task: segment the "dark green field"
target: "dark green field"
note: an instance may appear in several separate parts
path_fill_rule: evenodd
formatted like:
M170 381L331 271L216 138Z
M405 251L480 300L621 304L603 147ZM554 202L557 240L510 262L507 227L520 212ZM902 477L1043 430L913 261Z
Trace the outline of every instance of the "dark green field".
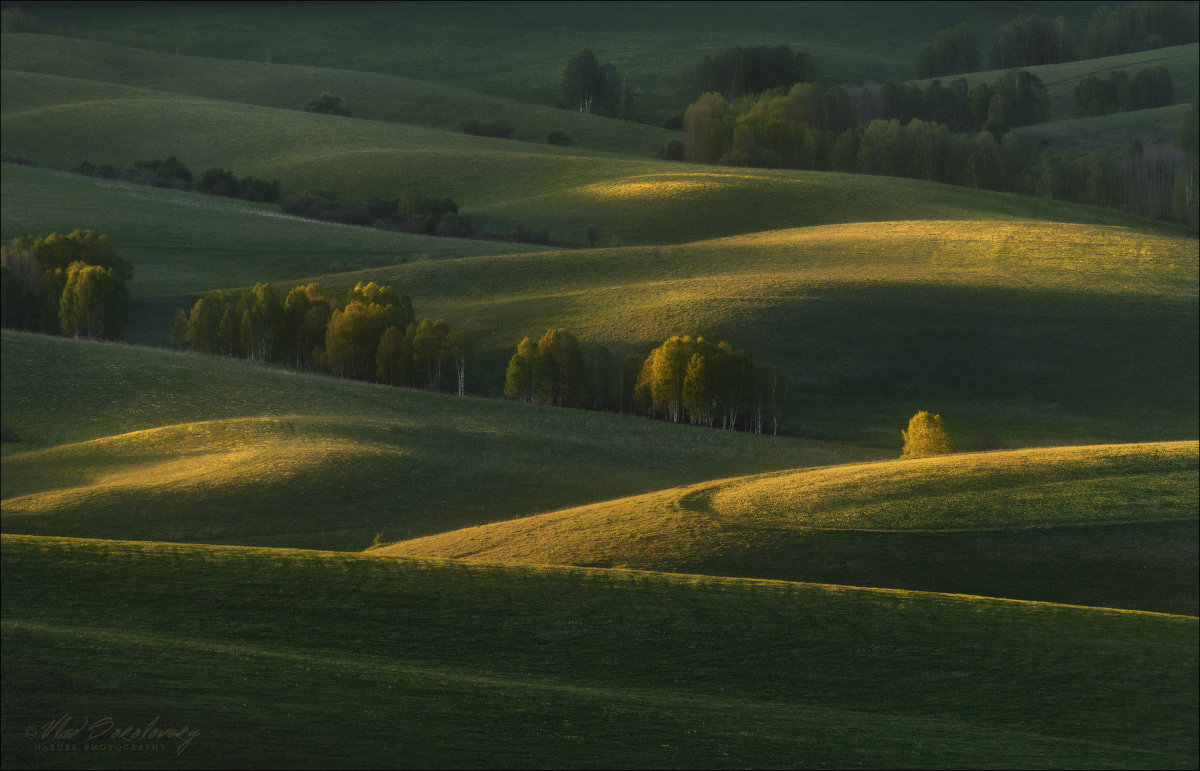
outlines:
M67 756L94 767L251 765L562 767L677 767L920 766L1003 765L1189 767L1196 758L1196 620L1191 618L943 595L640 573L492 566L288 551L4 536L4 718L6 765L54 766ZM192 729L193 742L166 741L162 752L54 754L20 732L63 715L112 717L118 724Z
M1022 14L1061 15L1081 35L1099 3L819 3L317 3L27 4L37 35L8 4L0 47L0 240L92 229L133 265L128 338L119 344L4 330L2 341L0 763L6 768L1197 768L1200 709L1200 497L1200 248L1185 227L1084 204L892 177L694 164L659 158L689 100L676 89L683 70L732 46L786 45L812 53L823 87L907 78L936 31L968 21L986 49L999 28ZM169 349L172 317L207 292L271 283L278 293L317 280L336 298L371 280L410 294L418 318L444 319L470 339L465 398ZM562 327L617 354L646 354L673 334L728 341L777 374L778 437L502 400L506 365L520 340ZM1122 152L1174 142L1200 79L1197 44L1157 47L1033 69L1049 90L1048 120L1018 129L1038 150ZM290 217L276 205L72 174L82 160L124 168L170 155L199 175L213 167L279 181L282 197L321 189L358 202L411 189L454 200L467 224L497 240L436 237ZM1159 64L1172 74L1175 105L1071 121L1073 89L1083 77ZM631 121L556 107L565 62L584 47L617 68L634 95ZM900 461L901 431L918 409L942 416L955 453ZM341 95L353 118L304 111L322 91ZM511 140L463 134L466 120L507 122ZM547 143L550 131L569 133L570 147Z

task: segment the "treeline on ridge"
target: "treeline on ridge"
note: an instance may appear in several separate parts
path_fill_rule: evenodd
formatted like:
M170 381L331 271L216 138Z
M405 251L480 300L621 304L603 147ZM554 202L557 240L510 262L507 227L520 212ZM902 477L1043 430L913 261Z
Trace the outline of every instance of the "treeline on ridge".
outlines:
M1009 71L993 86L981 83L969 91L961 78L946 88L935 80L923 90L912 84L885 83L873 100L871 89L848 91L837 86L826 91L815 83L799 83L786 92L774 91L738 99L731 109L721 94L709 93L688 108L684 121L683 156L701 163L890 175L1033 195L1119 209L1152 218L1178 222L1196 230L1196 103L1181 128L1174 145L1145 148L1135 141L1122 152L1095 151L1068 156L1051 150L1038 151L1029 140L1008 128L1037 121L1045 110L1045 92L1037 78L1023 71ZM986 117L983 130L974 134L956 133L946 123L916 116L947 119L961 127ZM862 115L882 114L866 124L856 123Z
M1085 77L1077 84L1072 103L1072 114L1075 118L1096 116L1115 112L1132 111L1174 104L1174 89L1170 74L1165 67L1160 65L1141 69L1131 78L1122 70L1110 72L1106 79L1093 74Z
M126 182L164 188L183 190L193 190L200 193L257 202L276 202L280 195L280 183L276 180L269 180L248 176L237 178L232 171L219 168L209 168L193 184L193 173L177 157L171 156L167 158L135 162L133 167L121 169L109 164L96 165L85 159L70 170L75 173L87 176L115 179Z
M205 353L323 370L338 376L463 395L469 343L465 335L442 320L425 319L417 323L410 298L388 286L357 283L342 303L329 297L318 282L292 288L281 301L271 284L259 283L246 292L214 291L200 298L189 312L177 310L170 339L175 347Z
M1037 15L1022 15L997 30L987 60L992 69L1035 66L1111 56L1197 42L1198 16L1196 2L1134 2L1117 8L1102 6L1094 10L1085 32L1081 36L1063 15L1051 20ZM979 35L966 23L938 31L932 44L921 49L915 64L915 77L922 79L980 71L983 65Z
M125 283L133 274L133 266L114 252L106 236L90 231L77 230L67 235L53 233L41 238L30 236L16 238L9 247L0 248L0 290L4 327L51 334L61 334L89 340L113 340L123 337L128 320L129 293Z
M507 398L529 403L620 412L727 429L763 433L769 420L771 433L778 433L779 418L777 405L778 377L772 370L754 364L746 354L723 341L715 344L701 337L673 336L644 357L629 352L619 362L603 344L581 345L576 336L564 328L548 330L536 343L528 336L520 342L506 369L504 392Z

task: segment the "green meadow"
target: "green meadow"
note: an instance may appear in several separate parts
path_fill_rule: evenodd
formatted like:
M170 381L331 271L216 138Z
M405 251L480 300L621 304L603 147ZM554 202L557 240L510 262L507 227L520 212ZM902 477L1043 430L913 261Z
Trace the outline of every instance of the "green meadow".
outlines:
M652 3L633 6L623 3L463 5L453 12L415 4L391 4L360 8L350 15L332 5L298 6L281 15L262 5L176 5L165 9L129 7L118 14L84 8L43 7L34 12L45 32L169 54L242 61L319 66L404 76L497 95L537 105L554 105L559 92L561 63L586 46L628 75L638 99L638 112L655 123L686 106L677 96L678 74L705 55L716 55L731 45L787 45L813 53L822 79L836 83L911 77L918 52L943 28L970 22L986 46L1000 27L1024 12L1044 14L1050 10L1037 3L971 4L950 8L935 2L916 6L868 3L817 2L796 6L768 2L743 4ZM1083 28L1099 2L1059 3L1053 10Z
M750 471L827 464L879 456L875 451L842 445L668 426L636 418L442 395L355 382L226 359L5 332L3 338L3 422L21 441L4 444L2 527L9 532L171 541L195 541L344 549L365 549L377 535L394 540L561 508L723 475L730 467ZM75 376L81 370L90 374L85 384Z
M491 565L282 550L3 536L5 762L53 768L67 755L43 750L38 728L69 713L72 728L89 716L110 716L115 724L189 730L157 752L74 754L95 767L282 765L348 767L593 767L599 757L605 766L712 767L1052 765L1182 768L1196 763L1196 618L940 594L622 571Z
M128 339L118 344L5 330L0 338L1 695L4 768L657 768L836 767L1196 768L1200 591L1200 249L1185 228L1099 207L897 178L661 161L682 70L733 45L786 45L812 53L824 85L905 79L937 30L969 21L985 43L1018 14L1062 15L1082 30L1098 3L823 3L31 4L41 34L4 34L0 43L0 143L6 158L0 174L0 240L92 229L133 265ZM463 398L170 349L172 316L208 292L271 283L278 293L315 280L336 298L371 280L410 295L417 318L444 319L470 339ZM674 334L727 341L779 376L764 435L503 400L505 367L520 341L562 327L616 355L644 355ZM1196 44L1034 68L1051 93L1051 120L1019 130L1038 147L1075 152L1173 141L1200 79ZM302 219L269 205L75 175L81 160L123 167L171 155L199 174L212 167L280 181L283 196L323 189L359 201L408 189L454 200L476 230L546 232L552 245L435 237ZM1171 70L1178 105L1071 121L1073 88L1085 76L1161 64ZM616 66L634 91L635 123L555 108L565 62L583 47ZM954 453L900 461L901 430L918 409L942 415ZM353 118L304 111L322 91L342 95ZM462 134L465 120L508 122L510 140ZM554 129L572 135L568 148L546 143Z
M491 561L599 566L919 589L1196 614L1200 600L1196 570L1198 462L1195 442L1038 449L834 466L709 482L382 546L378 553Z

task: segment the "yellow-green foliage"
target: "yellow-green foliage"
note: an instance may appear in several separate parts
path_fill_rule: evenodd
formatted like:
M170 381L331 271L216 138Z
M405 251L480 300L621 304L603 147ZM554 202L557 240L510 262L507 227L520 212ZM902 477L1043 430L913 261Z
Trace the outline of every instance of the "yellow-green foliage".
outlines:
M923 410L915 414L909 422L907 429L901 431L903 442L901 458L918 458L946 454L952 451L951 442L940 415L935 415Z

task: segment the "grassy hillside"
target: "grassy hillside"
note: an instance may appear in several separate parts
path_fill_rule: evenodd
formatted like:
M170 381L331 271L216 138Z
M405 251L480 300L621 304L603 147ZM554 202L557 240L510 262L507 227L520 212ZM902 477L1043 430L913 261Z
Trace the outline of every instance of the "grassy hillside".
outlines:
M1196 765L1197 619L944 595L607 571L489 566L290 551L3 536L3 693L4 765L58 768L75 760L105 766L560 767L608 767L1007 766L1187 767ZM166 740L166 750L103 754L38 751L37 728L66 711L77 721L95 715L141 727L158 715L157 729L187 728L192 741ZM96 586L106 587L99 613Z
M1196 614L1200 601L1196 564L1198 457L1195 442L1048 449L952 456L784 472L701 484L389 545L380 553L553 564L592 565L956 592Z
M5 332L3 339L3 422L21 441L3 445L3 528L12 532L158 540L294 545L333 549L362 549L379 533L392 540L556 509L729 474L868 458L874 452L835 445L670 426L641 419L418 392L251 365L243 362Z
M281 181L285 195L307 189L335 189L352 198L394 194L413 185L433 195L452 197L472 220L505 230L522 223L564 242L585 243L588 224L600 227L602 244L668 243L805 225L876 220L1017 217L1102 224L1129 224L1168 232L1171 228L1091 207L916 181L857 175L711 167L625 158L584 150L468 136L440 130L205 99L49 75L4 72L3 151L58 169L69 169L84 159L126 167L141 159L176 155L197 172L214 165Z
M119 251L134 261L135 339L165 345L174 308L191 306L193 292L272 279L282 288L316 277L337 294L367 279L394 284L412 295L420 316L445 317L474 336L478 358L467 374L472 392L499 395L505 363L520 339L561 325L617 351L645 351L675 333L727 339L785 375L783 426L793 433L898 446L899 429L918 408L944 412L958 441L969 446L994 433L1004 446L1195 438L1197 414L1197 259L1195 241L1113 228L1013 221L868 223L808 228L673 246L501 254L524 247L447 239L422 239L358 229L265 218L260 213L204 208L213 199L141 188L111 190L94 180L56 177L43 170L8 167L4 175L3 237L87 227L111 234ZM981 202L967 191L900 180L812 174L787 187L819 207L821 185L842 185L848 199L861 183L860 208L846 215L870 216L865 201L887 198L912 216L938 209L932 202L917 206L905 192L941 193ZM652 181L609 188L630 212L672 208L689 222L701 213L690 190L739 182L738 175L693 175L658 179L674 196L651 197ZM333 260L364 266L406 259L406 264L322 277ZM725 212L727 228L739 225L737 198L729 192ZM1035 203L1034 199L994 196L990 200Z
M402 265L367 274L411 289L417 306L476 330L481 372L495 373L476 387L498 394L503 366L522 337L567 325L583 338L643 353L673 333L728 339L785 376L783 424L789 431L899 446L899 429L918 408L943 411L966 446L992 432L1006 445L1195 438L1198 351L1195 241L1148 236L1114 228L978 221L877 223L807 228L668 247L584 250ZM349 284L357 278L349 273L330 282Z
M1076 27L1084 28L1097 3L884 4L861 2L817 2L800 4L579 3L575 4L508 3L501 6L444 4L364 5L351 14L327 5L292 4L283 13L278 6L237 4L150 6L126 6L100 11L81 6L31 8L45 31L171 54L364 70L421 79L537 104L555 104L566 62L581 49L590 48L629 78L638 114L655 123L683 106L676 96L679 74L706 55L716 55L731 45L788 45L813 53L821 78L831 84L911 76L917 54L940 29L969 21L987 46L997 29L1021 14L1066 15Z
M1059 152L1076 153L1103 150L1124 151L1135 138L1146 148L1154 144L1173 146L1190 107L1185 104L1151 109L1111 114L1089 118L1067 119L1018 128L1018 132L1039 147L1050 147Z
M0 64L5 71L58 76L148 88L173 93L301 111L326 90L342 96L355 117L453 130L470 117L486 122L500 119L514 128L514 139L544 144L551 129L569 132L573 146L652 157L675 132L636 123L583 115L574 111L534 105L466 89L390 75L321 67L307 67L171 55L71 38L42 35L5 34ZM51 93L44 80L13 78L5 84L5 91L29 89L33 94L5 95L6 103L37 104L40 95Z

